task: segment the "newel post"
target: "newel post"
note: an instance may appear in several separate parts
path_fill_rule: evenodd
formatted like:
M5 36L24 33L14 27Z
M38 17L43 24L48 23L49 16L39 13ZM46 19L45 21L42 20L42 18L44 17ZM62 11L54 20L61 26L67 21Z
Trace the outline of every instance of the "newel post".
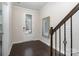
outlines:
M50 56L54 55L53 54L52 47L53 49L53 36L54 30L53 32L53 27L50 27L49 33L50 35Z

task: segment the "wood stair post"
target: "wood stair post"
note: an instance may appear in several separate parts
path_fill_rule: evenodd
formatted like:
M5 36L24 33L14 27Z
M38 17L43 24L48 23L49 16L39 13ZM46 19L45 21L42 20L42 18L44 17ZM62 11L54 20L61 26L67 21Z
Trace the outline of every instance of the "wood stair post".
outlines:
M49 31L50 35L50 56L54 55L53 54L52 47L53 49L53 27L51 27Z

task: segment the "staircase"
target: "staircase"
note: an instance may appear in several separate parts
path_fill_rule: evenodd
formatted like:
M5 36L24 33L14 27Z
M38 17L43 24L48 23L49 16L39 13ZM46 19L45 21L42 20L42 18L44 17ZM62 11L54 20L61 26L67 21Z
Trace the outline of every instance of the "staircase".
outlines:
M74 15L78 12L78 15L76 16L79 16L79 2L68 14L67 16L66 14L66 16L55 28L51 27L50 30L50 37L51 35L50 40L51 38L50 42L51 42L50 46L51 46L50 50L50 54L51 56L56 55L54 56L58 55L55 50L55 54L52 50L52 48L53 48L58 51L59 51L59 56L61 56L61 53L65 55L63 56L68 56L66 55L71 56L74 54L73 49L74 51L73 46L74 46L73 43L74 45L74 40L73 36L75 32L73 34L73 28L75 27L72 27L76 24L74 23L76 19L74 19ZM75 25L78 27L79 27L79 25ZM78 38L75 38L76 41ZM77 19L79 19L78 17ZM73 22L73 20L74 20L74 21ZM69 25L68 26L68 24L69 24ZM54 44L54 42L55 42L55 43Z

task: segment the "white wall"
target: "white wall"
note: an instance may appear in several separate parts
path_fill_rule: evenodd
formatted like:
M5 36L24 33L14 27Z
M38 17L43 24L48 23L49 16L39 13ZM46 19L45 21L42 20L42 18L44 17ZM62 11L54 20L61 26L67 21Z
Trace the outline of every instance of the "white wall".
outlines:
M59 3L58 2L55 2L55 3L51 2L46 5L46 6L43 7L40 11L41 29L42 29L42 18L47 17L47 16L50 16L50 26L52 26L54 29L60 21L74 8L77 3L71 3L71 2L59 2ZM69 41L70 37L68 35L71 35L69 34L69 25L71 25L69 24L69 21L67 22L67 32L68 32L68 35L67 35L67 41L69 42L67 43L67 49L68 51L67 52L69 53L67 55L70 53L70 49L69 48L70 48L70 41ZM50 39L46 39L46 38L42 37L41 41L42 41L48 45L50 45ZM63 53L63 39L64 37L63 37L63 32L65 32L63 31L63 26L62 26L62 40L61 40L62 41L62 53ZM59 49L59 45L58 44L59 44L58 39L57 40L58 43L57 43L57 50ZM53 43L55 43L55 38L53 39L54 41ZM58 38L59 36L56 37ZM57 33L59 32L57 31ZM43 34L41 33L41 34ZM55 44L54 45L55 46ZM57 34L58 35L58 34Z
M12 32L11 34L12 31L11 26L12 28L11 23L11 3L8 3L6 2L2 4L2 8L3 16L3 31L4 35L3 33L2 46L2 55L6 56L9 55L11 49L12 43L11 39L12 41Z
M75 48L75 52L73 53L75 53L79 52L79 45L78 47L79 43L79 10L73 15L72 20L72 24L73 28L72 26L73 30L72 28L73 34L73 48Z
M13 31L13 43L17 43L22 42L33 40L39 40L40 38L40 22L39 15L39 11L25 8L20 7L16 6L13 6L12 17L13 15L12 20L13 18L12 24L13 22L13 29L12 27ZM23 32L23 27L25 27L25 14L31 14L32 16L32 34L26 34L24 30Z
M55 26L66 16L69 12L69 10L70 12L77 3L67 2L50 2L40 10L40 17L43 18L49 16L50 16L51 21L50 22L50 26L56 27Z

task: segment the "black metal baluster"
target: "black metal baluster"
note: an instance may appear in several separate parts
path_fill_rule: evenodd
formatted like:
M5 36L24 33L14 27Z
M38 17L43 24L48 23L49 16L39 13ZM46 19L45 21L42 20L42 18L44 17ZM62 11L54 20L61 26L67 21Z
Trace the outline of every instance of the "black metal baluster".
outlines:
M66 56L66 42L67 44L66 39L66 23L64 23L64 43L63 41L64 45L64 56Z
M51 48L50 52L50 56L54 55L53 54L52 47L53 47L52 43L53 44L52 40L53 38L51 35L51 44L50 42L51 46L50 50Z
M59 29L59 57L61 54L61 26Z
M56 49L57 51L57 32L55 32L55 57L57 53Z
M71 16L70 22L71 30L71 34L70 32L71 36L71 57L72 55L72 18Z

